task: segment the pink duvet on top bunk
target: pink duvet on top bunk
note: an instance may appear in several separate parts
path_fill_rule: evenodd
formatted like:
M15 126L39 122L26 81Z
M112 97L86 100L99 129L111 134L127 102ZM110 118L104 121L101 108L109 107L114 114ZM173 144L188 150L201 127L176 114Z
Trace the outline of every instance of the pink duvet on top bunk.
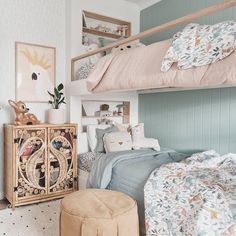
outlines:
M210 65L187 69L188 70L178 70L176 64L171 67L169 71L165 73L160 70L163 59L172 42L171 40L166 40L143 47L136 48L125 51L124 52L111 54L99 60L94 69L90 74L87 80L87 86L89 91L94 92L117 91L150 89L170 87L184 88L207 87L211 87L226 84L236 84L236 52L232 53L231 55L220 61Z

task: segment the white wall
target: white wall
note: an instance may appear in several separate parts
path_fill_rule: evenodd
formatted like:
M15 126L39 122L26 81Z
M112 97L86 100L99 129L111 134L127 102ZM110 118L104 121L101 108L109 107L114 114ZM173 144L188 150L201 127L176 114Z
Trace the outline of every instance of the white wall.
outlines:
M131 22L131 34L134 35L140 33L140 10L139 6L133 3L123 0L118 0L114 1L110 0L70 0L70 5L67 10L67 27L67 57L68 69L67 73L68 85L68 93L73 95L76 94L88 94L87 88L85 80L77 81L71 83L71 79L70 62L71 58L75 57L84 53L82 45L82 11L85 10L97 13L103 15Z
M68 59L82 54L82 10L85 10L97 13L99 14L116 18L131 22L132 28L131 26L132 34L136 34L140 32L140 8L136 4L129 2L121 0L117 1L105 0L85 0L71 0L70 12L68 15L71 17L67 19L70 21L70 28L68 34L71 37L67 39L70 43L68 47L70 51L70 55L68 55ZM102 94L98 95L88 94L85 80L79 81L75 81L71 82L70 71L68 71L68 87L68 96L70 96L70 120L79 124L80 128L81 120L81 100L85 99L88 100L95 100L126 101L130 101L131 105L131 124L136 124L138 121L138 97L137 93L133 92L127 93ZM79 142L83 143L83 141L79 137ZM76 95L80 94L80 96Z
M126 20L132 22L132 34L139 33L139 18L140 12L138 7L134 4L121 0L114 1L106 0L13 0L0 0L0 79L0 107L4 107L0 112L0 200L3 195L3 124L13 122L14 118L13 111L8 107L7 99L15 99L15 41L25 42L56 47L56 80L57 84L62 82L70 85L70 61L71 57L79 55L81 47L82 35L81 36L82 29L81 14L83 9L95 12L109 16ZM43 122L45 118L45 110L49 108L49 104L35 103L27 104L33 114L37 115L39 119ZM133 104L134 118L138 117L137 112L137 96L135 96ZM79 104L73 103L69 114L74 112L78 108ZM67 102L67 110L70 109L69 96ZM73 114L71 121L76 121L79 119L73 119Z
M140 30L140 9L136 4L122 0L110 1L112 0L71 0L71 57L77 56L81 53L82 45L82 10L85 10L112 17L131 22L132 26L132 34L137 34Z
M3 187L3 123L8 123L12 122L14 118L12 110L8 107L7 99L15 99L15 41L19 41L56 47L56 83L65 82L66 73L65 70L65 5L67 0L0 0L0 71L0 106L4 108L0 112L0 194L0 198L2 197ZM49 108L48 104L36 103L38 104L27 104L33 114L34 112L42 122L44 120L45 110Z

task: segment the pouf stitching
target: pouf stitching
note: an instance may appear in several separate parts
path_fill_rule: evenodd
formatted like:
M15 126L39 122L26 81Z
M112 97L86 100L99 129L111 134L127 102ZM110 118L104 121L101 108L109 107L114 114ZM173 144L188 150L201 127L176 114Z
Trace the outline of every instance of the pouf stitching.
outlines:
M119 214L117 214L110 218L94 217L89 217L89 216L87 217L79 216L75 214L73 214L67 211L63 205L61 203L61 210L65 211L67 214L73 216L84 219L113 219L118 216L123 215L123 214L128 212L136 206L137 206L136 202L135 201L134 205L125 211ZM72 211L74 210L76 209L72 209Z

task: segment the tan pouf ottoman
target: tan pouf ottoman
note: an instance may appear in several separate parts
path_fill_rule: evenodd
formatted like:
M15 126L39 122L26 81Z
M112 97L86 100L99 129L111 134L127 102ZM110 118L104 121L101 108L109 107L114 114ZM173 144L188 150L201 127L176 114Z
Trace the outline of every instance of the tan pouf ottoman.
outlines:
M96 189L87 189L85 190L81 190L68 195L63 199L61 203L60 226L60 235L63 236L139 236L139 229L137 207L136 202L128 196L122 193L108 190Z

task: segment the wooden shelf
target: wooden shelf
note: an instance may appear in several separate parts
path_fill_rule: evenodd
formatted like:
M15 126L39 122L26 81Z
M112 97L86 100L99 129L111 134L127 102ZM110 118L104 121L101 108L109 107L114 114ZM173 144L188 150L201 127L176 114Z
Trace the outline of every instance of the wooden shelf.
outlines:
M86 33L92 34L100 36L105 37L116 39L118 39L122 37L123 36L114 33L110 33L101 31L94 29L83 27L83 32Z
M129 37L131 34L131 24L130 22L114 18L83 10L83 16L82 14L83 20L83 32L85 33L92 34L98 36L116 39L116 40L122 37ZM103 25L108 27L111 31L116 30L120 27L126 27L126 31L125 28L122 34L122 28L120 34L115 32L105 32L100 29L95 28L100 25ZM92 24L88 22L89 18L95 24ZM94 22L99 21L96 23ZM113 27L110 26L113 25Z
M121 123L126 124L130 123L130 102L128 101L119 101L93 100L82 100L81 109L82 113L81 115L81 119L83 126L89 125L86 123L93 124L97 124L98 122L97 120L105 119L109 119ZM110 109L108 114L112 114L109 116L99 116L99 112L102 104L108 104ZM118 112L118 108L117 105L123 105L123 112L119 115L114 115L115 113L113 115L112 111L114 111Z
M114 118L121 117L122 119L123 116L124 115L120 116L82 116L82 118Z
M83 12L86 17L101 21L102 21L115 24L120 25L126 25L130 26L131 24L130 22L114 18L102 15L96 13L90 12L84 10Z

